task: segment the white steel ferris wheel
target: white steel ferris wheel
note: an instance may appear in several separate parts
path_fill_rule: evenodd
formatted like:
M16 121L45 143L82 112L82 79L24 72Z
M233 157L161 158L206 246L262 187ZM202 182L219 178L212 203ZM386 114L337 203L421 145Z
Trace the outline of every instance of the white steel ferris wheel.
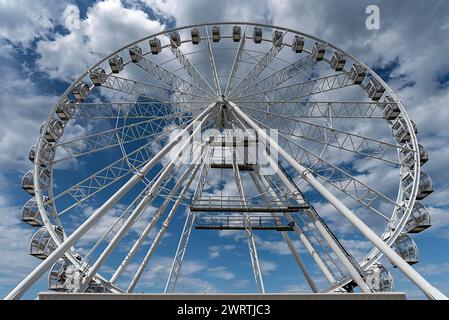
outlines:
M188 26L158 33L127 45L95 64L73 83L56 103L42 127L38 143L29 153L34 166L23 178L23 188L33 196L23 208L22 220L37 229L30 243L30 254L44 261L5 298L18 299L44 274L49 274L49 289L61 292L132 293L146 268L151 271L150 260L174 217L185 217L183 230L172 230L180 237L164 292L174 292L192 231L201 236L202 230L241 230L246 236L257 291L266 293L259 262L256 237L275 231L281 234L312 292L376 292L393 290L392 277L380 261L388 262L402 272L431 299L446 299L444 295L431 285L409 265L418 262L418 248L410 235L430 227L430 213L418 202L433 191L432 181L420 168L428 159L426 151L417 141L417 129L398 97L374 71L351 55L323 40L291 29L261 24L227 22ZM361 259L356 259L335 234L344 223L357 238L373 245ZM138 264L126 286L117 284L132 261ZM306 253L300 255L292 237L299 239ZM324 287L314 279L317 272L328 281ZM310 254L312 264L303 263L305 254ZM150 231L156 234L148 245ZM107 264L110 273L99 269ZM224 191L224 184L233 185ZM148 211L152 203L156 210Z

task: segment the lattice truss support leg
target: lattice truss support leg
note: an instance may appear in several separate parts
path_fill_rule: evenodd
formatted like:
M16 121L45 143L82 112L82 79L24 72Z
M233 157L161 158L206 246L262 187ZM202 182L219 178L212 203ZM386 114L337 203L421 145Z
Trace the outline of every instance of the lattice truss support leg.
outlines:
M318 192L336 208L338 212L351 222L357 230L358 230L394 264L430 299L447 299L446 296L434 287L417 272L391 248L372 230L345 205L322 185L308 170L299 163L287 152L282 148L270 137L249 117L232 101L227 101L235 115L257 132L258 136L268 145L278 151L279 155L287 161L291 167L295 169L306 182L307 182Z

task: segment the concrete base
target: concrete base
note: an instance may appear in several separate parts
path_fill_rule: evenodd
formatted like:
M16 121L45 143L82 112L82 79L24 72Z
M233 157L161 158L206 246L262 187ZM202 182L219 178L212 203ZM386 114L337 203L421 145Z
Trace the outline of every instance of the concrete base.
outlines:
M370 294L362 293L319 293L315 294L309 293L294 293L290 294L282 293L254 294L196 294L184 293L162 294L141 294L137 293L129 294L113 294L71 293L41 292L38 296L40 300L406 300L405 292L375 293Z

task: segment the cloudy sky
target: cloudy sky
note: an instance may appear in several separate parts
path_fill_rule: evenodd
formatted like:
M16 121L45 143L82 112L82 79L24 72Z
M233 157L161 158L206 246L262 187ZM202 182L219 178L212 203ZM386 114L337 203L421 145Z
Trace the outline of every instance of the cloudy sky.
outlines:
M446 55L449 50L449 3L444 0L428 2L422 1L359 1L251 0L247 1L165 0L46 1L0 0L0 78L3 85L0 91L0 217L0 296L4 295L40 262L26 254L33 230L19 221L20 209L28 197L20 188L21 175L31 167L27 157L28 151L36 141L40 124L57 98L74 79L90 65L113 50L130 42L171 27L214 21L245 21L272 24L299 30L326 40L351 53L378 71L403 101L411 118L417 123L420 143L429 151L430 161L426 165L426 171L434 180L436 192L424 201L432 214L433 227L414 238L420 249L420 262L416 268L445 293L449 295L449 253L446 248L449 240L449 147L449 60ZM246 253L240 236L222 236L210 241L204 251L191 253L184 266L183 286L200 291L254 291ZM286 248L279 239L259 239L263 273L268 278L268 291L301 291L305 286L304 280L291 269L292 260L286 260ZM169 253L161 252L156 258L154 264L145 275L144 281L151 290L160 291L167 268L171 262ZM380 30L368 30L365 26L366 6L376 4L380 10ZM398 290L406 290L411 298L422 298L420 292L395 270L391 270ZM346 238L346 245L354 250L365 249L367 244ZM45 278L32 291L45 290Z

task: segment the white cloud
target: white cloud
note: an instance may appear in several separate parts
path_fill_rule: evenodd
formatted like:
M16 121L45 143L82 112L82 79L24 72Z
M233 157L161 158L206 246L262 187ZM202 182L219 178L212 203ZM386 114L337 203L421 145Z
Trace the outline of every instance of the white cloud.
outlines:
M234 245L215 245L213 246L209 246L208 249L209 258L218 258L220 255L222 251L227 251L234 250L236 246Z
M449 265L448 261L443 263L437 264L428 263L423 265L419 265L417 268L419 272L421 272L422 275L427 276L432 276L436 275L445 274L449 271Z
M38 67L52 78L62 79L68 81L73 79L88 67L102 57L133 41L160 31L165 27L157 21L153 20L142 10L125 7L120 0L105 0L97 3L88 9L85 19L81 19L77 28L70 26L69 34L56 34L53 39L39 41L36 50L40 57L37 61ZM71 15L62 22L67 25L80 9L71 11Z
M64 0L52 1L47 0L39 1L33 1L19 0L15 1L1 0L0 3L0 38L5 38L13 43L28 47L33 40L37 38L49 36L55 26L55 22L58 18L59 11L67 4Z
M235 274L234 273L229 271L226 267L221 266L219 267L208 268L208 273L210 276L220 278L226 280L232 280L235 278Z
M397 2L378 1L381 12L381 31L364 30L365 4L355 1L340 2L332 1L239 1L217 2L212 7L210 1L200 0L182 1L142 0L164 18L175 19L177 26L205 21L240 20L267 22L298 29L331 41L371 65L384 67L396 61L389 82L403 100L410 115L418 124L420 141L429 150L431 159L422 170L431 174L437 186L436 192L423 202L430 206L434 227L425 233L430 236L436 235L449 236L444 228L449 222L447 216L449 177L447 143L449 138L448 117L449 88L438 81L449 74L449 61L446 57L449 46L447 41L448 25L446 21L447 2L441 1L431 6L421 1ZM33 40L39 39L35 53L40 55L36 62L39 69L53 79L69 81L102 56L131 41L158 31L166 27L136 7L131 7L118 0L108 0L94 3L77 26L72 23L79 15L79 7L60 1L29 2L0 0L0 56L6 59L1 68L0 80L7 85L0 94L1 107L0 112L0 166L5 172L23 170L30 165L26 158L28 151L37 135L39 126L56 97L43 91L26 72L36 72L13 62L15 50L11 43L29 49ZM31 229L23 228L9 213L20 208L4 201L0 203L3 217L1 244L4 251L1 281L10 283L37 262L26 255L28 242L16 241L31 237ZM364 173L357 177L390 195L397 188L396 171L358 160L353 167ZM329 204L317 204L317 209L337 233L345 235L342 243L357 257L370 247L369 243L348 238L354 229L346 220L341 218ZM200 291L216 291L215 285L195 277L207 269L203 262L185 262L181 286ZM154 263L143 276L150 286L166 278L172 260L167 258ZM280 241L257 240L260 249L288 255L288 248ZM447 269L447 264L437 265L428 264L420 269L424 274L433 275ZM274 272L278 266L270 261L260 261L264 273ZM350 160L349 155L336 155L330 152L326 155L338 163ZM211 246L208 251L210 258L217 258L225 247ZM247 237L241 232L225 231L219 234L233 236L238 241ZM214 268L223 279L230 278L233 274L224 269ZM224 194L234 194L235 188L230 184L226 184ZM57 25L67 28L64 34L53 34ZM351 203L352 207L366 217L364 210ZM294 243L300 251L299 240Z
M272 261L264 260L259 259L260 268L262 273L262 274L267 275L276 270L277 270L278 266L278 264Z
M34 233L37 229L28 226L20 220L21 211L21 207L10 204L4 196L0 195L0 215L2 218L2 222L0 225L0 250L2 258L0 260L0 286L2 289L0 295L6 294L8 289L11 289L19 283L37 264L41 261L29 255L29 244ZM4 181L0 181L1 189L5 188Z
M45 94L40 91L39 85L34 82L25 74L23 69L19 67L8 66L3 68L0 74L0 79L2 83L8 84L6 89L0 92L0 100L2 104L0 110L0 117L2 121L0 128L0 167L4 168L5 172L13 170L23 171L31 167L31 163L28 159L28 153L32 145L37 142L39 134L39 126L46 118L50 106L56 101L57 97L52 95ZM9 64L12 60L4 60Z

